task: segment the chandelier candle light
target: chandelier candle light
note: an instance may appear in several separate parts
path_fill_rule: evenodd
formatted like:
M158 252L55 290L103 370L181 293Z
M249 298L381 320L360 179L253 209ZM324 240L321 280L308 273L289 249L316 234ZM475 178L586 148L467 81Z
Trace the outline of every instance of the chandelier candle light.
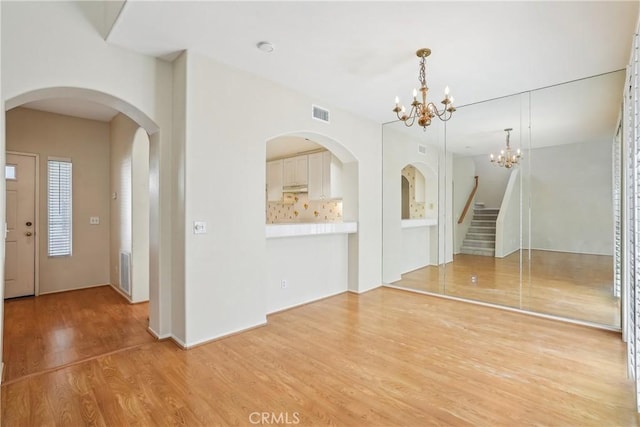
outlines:
M506 148L501 151L496 159L492 153L490 156L490 161L495 164L502 167L509 169L518 164L522 156L520 149L513 153L510 147L510 132L514 129L508 128L503 131L507 132L506 141Z
M399 99L396 95L395 102L395 107L393 110L401 121L408 127L412 126L417 118L419 126L422 126L424 130L430 125L433 117L437 117L443 121L449 120L456 109L453 105L454 99L449 93L449 87L445 87L445 96L441 103L445 105L441 111L433 102L427 102L427 94L428 88L426 84L425 63L426 58L431 54L430 48L422 48L415 53L420 58L419 80L422 103L417 99L418 94L416 89L413 90L413 101L411 104L411 111L407 114L404 106L399 104Z

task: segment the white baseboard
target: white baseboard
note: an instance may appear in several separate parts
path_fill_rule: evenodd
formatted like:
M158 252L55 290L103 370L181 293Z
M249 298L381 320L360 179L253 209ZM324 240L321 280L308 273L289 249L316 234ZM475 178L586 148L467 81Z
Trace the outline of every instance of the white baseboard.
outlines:
M87 289L99 287L104 286L111 286L111 285L107 283L102 283L104 284L98 284L85 286L74 288L70 288L55 290L43 292L41 290L38 294L38 296L42 295L53 294L63 292L73 291Z
M159 340L162 340L171 338L172 336L171 334L167 334L161 335L159 334L150 327L148 327L147 330L153 337Z
M286 311L299 307L317 302L338 295L342 294L350 291L347 289L343 289L345 290L340 290L329 294L306 301L294 304L277 309L267 313L267 316L278 313Z
M235 335L241 333L246 332L253 329L267 325L266 317L265 320L256 324L238 329L233 331L209 338L207 338L192 342L187 344L180 340L176 337L172 336L172 339L181 347L186 350L215 341Z

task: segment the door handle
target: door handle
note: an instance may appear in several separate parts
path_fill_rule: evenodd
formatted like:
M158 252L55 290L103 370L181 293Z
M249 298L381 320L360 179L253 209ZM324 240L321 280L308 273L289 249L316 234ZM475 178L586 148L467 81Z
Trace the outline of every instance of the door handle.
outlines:
M29 237L30 236L32 236L32 232L26 232L25 235Z

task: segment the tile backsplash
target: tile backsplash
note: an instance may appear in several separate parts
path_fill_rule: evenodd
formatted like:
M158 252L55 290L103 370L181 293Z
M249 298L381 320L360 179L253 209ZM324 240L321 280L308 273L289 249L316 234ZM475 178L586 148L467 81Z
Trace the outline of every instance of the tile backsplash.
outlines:
M409 183L409 199L410 219L420 219L426 217L425 208L425 202L417 202L415 196L415 187L416 175L417 169L412 165L408 165L402 169L402 175L406 178Z
M298 193L291 196L293 203L275 202L267 202L266 211L266 224L280 223L301 222L342 222L342 200L310 201L307 193Z

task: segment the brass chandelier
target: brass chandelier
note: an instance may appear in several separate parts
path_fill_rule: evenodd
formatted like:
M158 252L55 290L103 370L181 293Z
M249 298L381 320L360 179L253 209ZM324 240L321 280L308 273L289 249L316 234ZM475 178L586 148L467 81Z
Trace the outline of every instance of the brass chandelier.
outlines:
M512 168L514 166L518 165L519 161L522 157L520 149L517 149L515 153L512 152L510 145L510 132L514 129L510 128L507 128L503 130L507 132L506 141L506 148L501 151L497 158L492 154L490 156L490 161L495 164L501 167L504 167L508 169Z
M454 98L450 96L448 85L445 89L445 97L441 102L444 106L441 111L433 102L427 102L427 94L428 88L426 84L425 62L426 58L431 54L430 48L422 48L415 53L420 59L419 77L421 97L421 103L417 97L417 92L415 88L413 91L413 100L409 114L407 114L404 106L399 104L399 99L396 95L395 102L395 107L393 110L396 114L399 120L403 121L408 128L413 125L417 118L418 124L425 130L431 123L432 118L437 117L443 121L449 120L456 109L453 105Z

